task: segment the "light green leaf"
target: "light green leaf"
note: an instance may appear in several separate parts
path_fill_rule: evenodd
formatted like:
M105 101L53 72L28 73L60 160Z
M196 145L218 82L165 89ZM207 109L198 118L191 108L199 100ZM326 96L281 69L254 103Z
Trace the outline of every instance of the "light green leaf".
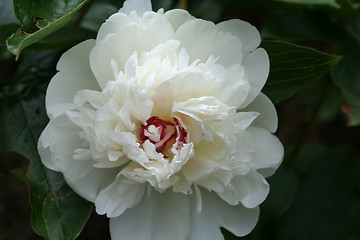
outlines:
M337 56L326 54L310 48L283 42L269 41L263 41L261 46L266 50L270 58L270 72L268 80L262 91L274 102L277 103L291 96L306 87L314 83L318 79L325 74L328 73L332 66L338 61L339 57Z
M16 80L12 86L2 88L0 94L0 123L2 126L0 129L0 153L12 152L16 152L29 159L30 163L27 176L30 189L30 201L32 208L32 225L34 230L47 239L56 240L71 240L76 238L82 230L92 210L92 205L80 197L69 188L64 180L62 174L47 169L41 162L37 150L37 140L40 133L48 121L45 113L44 104L44 97L46 82L55 72L55 64L58 56L52 52L50 53L42 53L34 55L29 55L23 59L16 76ZM4 160L1 155L0 160Z
M345 113L348 117L349 125L355 126L356 125L360 125L360 70L360 49L352 49L352 52L347 52L345 56L334 68L332 72L332 77L334 82L340 89L348 105L343 108Z
M22 30L15 33L7 40L7 46L10 52L19 57L21 51L26 47L34 43L47 36L51 33L61 28L72 19L76 12L82 8L89 0L75 0L63 1L65 0L58 1L52 0L48 1L42 0L35 0L31 1L25 0L13 0L15 14L22 27Z

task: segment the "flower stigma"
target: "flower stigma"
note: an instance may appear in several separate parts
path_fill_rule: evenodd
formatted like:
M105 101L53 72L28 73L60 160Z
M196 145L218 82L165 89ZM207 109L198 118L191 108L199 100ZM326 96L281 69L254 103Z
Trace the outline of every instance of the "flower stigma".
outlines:
M169 147L176 143L176 149L181 149L184 143L187 143L186 139L187 133L185 129L181 127L177 119L174 117L174 123L170 121L162 119L156 116L154 116L149 118L146 122L146 124L141 126L140 139L140 143L144 144L145 141L149 141L154 144L157 152L164 154L165 157L168 158L168 153Z

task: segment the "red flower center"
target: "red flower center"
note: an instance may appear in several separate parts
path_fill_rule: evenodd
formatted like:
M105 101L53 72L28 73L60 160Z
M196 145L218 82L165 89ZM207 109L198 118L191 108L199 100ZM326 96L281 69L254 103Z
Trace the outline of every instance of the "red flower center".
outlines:
M156 116L153 116L146 121L146 125L141 125L140 139L140 143L143 144L147 140L154 144L157 152L162 153L165 155L164 152L166 150L176 142L176 149L181 149L186 141L187 131L181 127L177 119L174 117L174 123L170 121L164 120Z

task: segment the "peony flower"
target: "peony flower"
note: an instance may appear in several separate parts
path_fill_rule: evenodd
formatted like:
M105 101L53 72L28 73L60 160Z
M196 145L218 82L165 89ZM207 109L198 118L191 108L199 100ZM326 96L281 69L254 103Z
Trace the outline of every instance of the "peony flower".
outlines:
M224 227L237 236L244 236L254 228L258 219L260 205L268 195L269 186L265 179L274 173L283 158L283 148L277 137L271 134L277 129L277 116L274 106L266 96L260 92L266 81L269 70L269 59L264 49L259 48L260 38L258 31L248 23L238 20L225 21L218 24L192 17L187 11L177 9L166 12L162 9L152 12L150 0L127 0L121 10L110 17L100 28L96 40L88 40L75 46L63 54L57 65L58 72L48 86L46 97L46 108L50 121L40 137L38 147L43 164L53 170L62 172L69 186L82 197L94 203L98 214L106 214L110 219L110 230L112 239L161 240L173 239L177 240L223 239L220 227Z

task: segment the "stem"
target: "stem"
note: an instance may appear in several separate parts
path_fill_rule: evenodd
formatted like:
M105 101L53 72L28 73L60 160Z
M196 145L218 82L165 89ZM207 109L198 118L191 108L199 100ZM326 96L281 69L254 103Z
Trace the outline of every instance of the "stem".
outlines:
M187 0L179 0L179 8L182 9L186 10L187 8Z

